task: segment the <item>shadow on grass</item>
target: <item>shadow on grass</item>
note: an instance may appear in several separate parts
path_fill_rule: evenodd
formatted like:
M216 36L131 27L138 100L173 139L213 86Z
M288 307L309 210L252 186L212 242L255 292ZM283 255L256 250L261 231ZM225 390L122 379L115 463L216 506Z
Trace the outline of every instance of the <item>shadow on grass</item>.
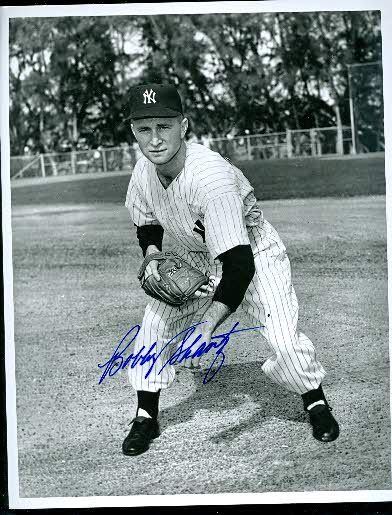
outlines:
M160 417L162 430L189 421L198 410L206 410L212 413L222 413L222 419L224 419L223 411L239 408L249 402L256 404L257 408L251 407L252 414L242 421L240 420L234 425L211 438L215 443L231 440L238 437L242 432L247 432L273 418L278 419L305 423L307 419L303 409L301 397L297 394L287 391L267 378L261 370L262 361L253 363L235 364L224 366L210 382L205 385L202 382L205 373L195 373L196 390L192 395L173 406L162 411ZM177 374L177 380L180 374L193 374L189 371L182 369Z

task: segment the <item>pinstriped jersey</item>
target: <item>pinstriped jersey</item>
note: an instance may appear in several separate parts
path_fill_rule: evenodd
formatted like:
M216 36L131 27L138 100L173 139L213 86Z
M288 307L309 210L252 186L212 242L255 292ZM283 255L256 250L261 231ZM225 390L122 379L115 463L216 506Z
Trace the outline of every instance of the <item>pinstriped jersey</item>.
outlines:
M158 224L184 248L191 252L209 252L213 259L235 246L249 244L247 226L257 226L264 216L257 204L252 187L241 171L218 154L200 144L190 143L186 145L185 166L167 188L162 185L156 172L155 165L143 156L136 163L128 188L125 204L129 211L133 222L138 226Z

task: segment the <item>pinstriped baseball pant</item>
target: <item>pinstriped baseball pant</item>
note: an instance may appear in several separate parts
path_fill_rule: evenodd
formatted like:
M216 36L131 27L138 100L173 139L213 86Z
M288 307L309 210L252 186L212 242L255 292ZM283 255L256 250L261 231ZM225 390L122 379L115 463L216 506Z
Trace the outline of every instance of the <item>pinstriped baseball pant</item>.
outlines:
M268 221L264 221L259 227L248 227L249 235L255 262L255 274L239 309L243 309L250 318L254 326L263 326L259 330L267 341L271 350L271 355L264 363L261 368L270 379L291 391L302 394L318 387L325 375L325 371L317 359L314 347L309 338L297 330L298 314L298 302L291 280L291 268L285 247L276 231ZM144 346L148 348L153 342L157 342L157 352L164 347L173 337L192 325L204 320L203 316L213 300L209 297L190 301L180 307L173 307L154 299L147 305L143 319L141 329L135 342L134 353L139 351ZM171 365L163 366L174 352L179 343L174 343L166 346L149 374L145 377L151 366L151 362L128 369L130 384L137 390L155 391L169 387L175 376L175 368ZM190 263L202 270L216 275L217 271L205 253L190 253L176 249L179 254Z

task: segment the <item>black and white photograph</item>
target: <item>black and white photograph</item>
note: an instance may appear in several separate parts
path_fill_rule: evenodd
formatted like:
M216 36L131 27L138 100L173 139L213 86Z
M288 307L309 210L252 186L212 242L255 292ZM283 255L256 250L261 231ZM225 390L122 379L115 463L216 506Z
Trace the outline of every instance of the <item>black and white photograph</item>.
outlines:
M383 2L270 1L262 2L227 2L7 7L1 12L3 61L1 134L4 291L9 496L11 508L201 505L391 500L391 428L387 242L388 172L391 166L389 122L383 112L390 98L392 13Z

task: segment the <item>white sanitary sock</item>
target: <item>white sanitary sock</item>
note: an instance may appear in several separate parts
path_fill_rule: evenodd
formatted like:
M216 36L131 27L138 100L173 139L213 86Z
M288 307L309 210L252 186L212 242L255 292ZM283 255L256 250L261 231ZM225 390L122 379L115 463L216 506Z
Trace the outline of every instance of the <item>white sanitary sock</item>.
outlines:
M144 410L145 409L139 408L138 408L137 412L137 416L142 416L148 418L152 418L149 413Z

